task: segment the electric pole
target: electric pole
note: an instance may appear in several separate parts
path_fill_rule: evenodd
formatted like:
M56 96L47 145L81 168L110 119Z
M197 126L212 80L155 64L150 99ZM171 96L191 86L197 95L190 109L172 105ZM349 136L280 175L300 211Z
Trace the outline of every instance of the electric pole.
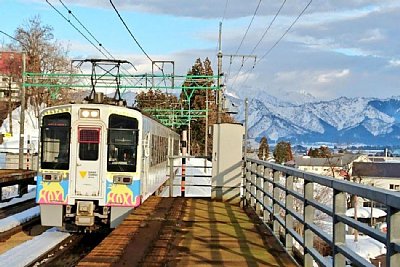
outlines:
M222 33L222 22L220 22L219 27L219 38L218 53L217 57L218 59L218 71L217 90L217 123L219 124L221 123L222 109L222 90L221 86L222 82L222 56L223 58L222 49L222 39L221 41Z
M20 108L20 128L19 149L19 169L23 169L24 151L24 128L25 116L24 112L25 106L25 82L26 62L26 53L27 52L23 51L22 56L22 83L20 95L20 99L21 103Z

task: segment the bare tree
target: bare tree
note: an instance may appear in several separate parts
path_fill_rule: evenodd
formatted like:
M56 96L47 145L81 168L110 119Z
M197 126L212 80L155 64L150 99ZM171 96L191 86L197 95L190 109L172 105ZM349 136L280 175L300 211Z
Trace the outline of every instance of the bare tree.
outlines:
M11 47L19 47L27 54L27 61L26 70L29 72L46 74L53 73L67 73L71 71L69 60L67 56L68 52L61 44L54 39L53 28L48 25L43 25L39 16L35 16L26 23L16 29L15 34L15 39L19 41L11 45ZM45 87L32 87L27 90L27 96L28 100L34 107L37 115L42 104L49 105L50 103L50 97L52 93L54 98L63 100L62 96L65 92L66 88L61 88L55 89L49 86ZM55 84L61 82L58 80L52 79L46 76L36 76L34 81L35 83L50 84Z

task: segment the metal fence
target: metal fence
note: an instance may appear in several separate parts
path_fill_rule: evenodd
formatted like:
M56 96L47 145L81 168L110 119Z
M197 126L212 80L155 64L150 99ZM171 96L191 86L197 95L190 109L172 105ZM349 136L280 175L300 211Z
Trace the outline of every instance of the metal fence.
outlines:
M19 154L17 153L4 152L0 150L0 169L19 169ZM38 157L37 153L32 154L28 153L24 153L22 167L23 165L23 169L30 170L37 170Z
M174 156L169 158L169 196L194 197L211 197L211 171L212 167L210 162L207 157L195 156Z
M370 262L362 257L346 245L346 229L353 229L359 233L370 237L386 246L386 266L396 267L400 265L400 193L319 175L309 173L281 165L254 159L246 159L243 180L243 199L244 205L251 206L262 217L264 222L292 256L295 250L300 250L304 261L304 266L308 267L313 266L314 261L320 266L338 266L342 267L351 262L352 266L375 266ZM358 196L384 205L386 209L387 232L386 233L346 215L348 200L350 196ZM316 239L321 240L329 247L332 256L331 260L324 256L322 252L316 246ZM316 223L316 217L322 214L325 216L331 230L327 230ZM326 188L322 196L316 194L316 188ZM321 201L321 197L328 201Z

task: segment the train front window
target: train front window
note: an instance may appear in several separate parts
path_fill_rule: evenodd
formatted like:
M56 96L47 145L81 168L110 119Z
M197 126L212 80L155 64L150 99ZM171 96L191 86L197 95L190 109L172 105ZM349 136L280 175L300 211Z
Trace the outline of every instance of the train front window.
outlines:
M137 151L138 129L138 123L137 119L127 117L118 115L111 115L109 119L108 144L108 159L107 170L117 172L132 172L136 171L137 159Z
M79 158L82 160L87 160L94 161L98 160L99 149L100 137L100 129L96 128L94 129L90 128L80 128L78 129L79 135L79 140L78 138L79 146Z
M70 127L71 115L68 113L61 113L59 114L47 115L43 117L42 123L41 134L41 169L54 169L69 170L70 140Z

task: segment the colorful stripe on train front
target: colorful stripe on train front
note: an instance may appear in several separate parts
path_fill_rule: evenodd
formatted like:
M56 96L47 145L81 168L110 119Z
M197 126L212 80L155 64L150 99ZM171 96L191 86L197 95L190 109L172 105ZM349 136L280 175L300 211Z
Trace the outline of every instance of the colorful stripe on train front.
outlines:
M116 184L111 180L107 179L106 186L106 206L134 207L139 206L141 201L140 192L140 180L132 180L132 184Z
M37 177L36 201L36 203L41 204L67 204L68 193L69 179L63 179L58 182L52 181L43 181L43 177L40 173Z

